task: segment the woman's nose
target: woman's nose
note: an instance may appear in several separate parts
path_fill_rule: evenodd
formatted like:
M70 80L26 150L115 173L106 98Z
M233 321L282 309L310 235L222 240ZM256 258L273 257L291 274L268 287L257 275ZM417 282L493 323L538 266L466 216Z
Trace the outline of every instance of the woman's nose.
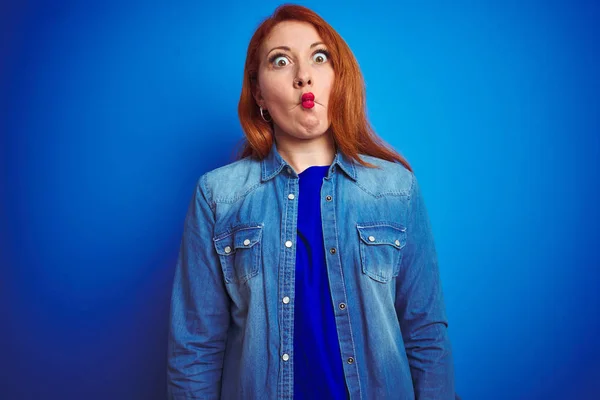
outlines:
M295 88L301 88L312 85L312 77L310 76L309 67L307 66L303 66L298 69L298 71L296 76L294 79L294 84Z
M297 88L301 88L303 87L312 85L312 82L310 78L296 78L294 82L294 86Z

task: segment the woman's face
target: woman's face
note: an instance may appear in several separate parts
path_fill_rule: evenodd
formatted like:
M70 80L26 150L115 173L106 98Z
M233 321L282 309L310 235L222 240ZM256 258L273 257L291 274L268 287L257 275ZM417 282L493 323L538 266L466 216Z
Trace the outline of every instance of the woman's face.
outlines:
M325 45L314 27L308 23L296 21L285 21L277 24L263 43L260 52L260 61L258 73L258 82L254 95L258 105L267 110L272 117L276 136L285 135L300 139L311 139L324 134L330 126L327 111L330 92L334 79L334 71ZM314 106L310 109L311 103L302 101L302 95L309 92L314 94Z

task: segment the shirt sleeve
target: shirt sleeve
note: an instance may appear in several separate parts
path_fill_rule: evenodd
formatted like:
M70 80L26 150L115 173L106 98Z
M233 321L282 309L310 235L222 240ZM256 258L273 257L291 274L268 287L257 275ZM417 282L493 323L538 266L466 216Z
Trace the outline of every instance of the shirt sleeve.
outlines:
M167 361L167 378L168 398L172 400L210 398L219 398L224 354L229 323L229 297L225 288L218 255L213 244L213 236L215 217L206 195L205 182L205 175L199 179L185 218L183 236L181 241L172 290Z
M447 329L448 325L439 273L437 257L431 225L418 182L413 174L407 217L407 239L403 251L400 271L397 281L395 305L410 367L416 400L448 400L455 399L453 357Z

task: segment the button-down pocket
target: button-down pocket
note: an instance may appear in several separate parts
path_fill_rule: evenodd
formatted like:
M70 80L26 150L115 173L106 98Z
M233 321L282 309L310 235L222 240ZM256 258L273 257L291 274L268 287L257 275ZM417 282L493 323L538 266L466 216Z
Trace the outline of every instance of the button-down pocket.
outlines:
M229 231L214 238L215 247L220 259L221 264L226 283L232 283L239 284L245 282L258 274L261 257L261 251L262 225L252 226L245 225L236 227Z
M396 224L384 223L374 223L372 224L358 224L357 228L360 239L359 245L361 258L362 272L378 282L387 282L392 278L398 276L402 255L402 249L406 243L406 228Z

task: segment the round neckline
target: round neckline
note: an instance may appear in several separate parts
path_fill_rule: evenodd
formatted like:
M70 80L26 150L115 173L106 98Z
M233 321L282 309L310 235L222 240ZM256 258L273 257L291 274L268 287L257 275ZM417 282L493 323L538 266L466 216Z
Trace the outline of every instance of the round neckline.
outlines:
M330 166L329 165L325 165L321 166L316 165L314 166L310 166L308 167L303 171L298 174L299 176L310 175L311 175L313 171L315 172L319 172L320 176L328 170Z

